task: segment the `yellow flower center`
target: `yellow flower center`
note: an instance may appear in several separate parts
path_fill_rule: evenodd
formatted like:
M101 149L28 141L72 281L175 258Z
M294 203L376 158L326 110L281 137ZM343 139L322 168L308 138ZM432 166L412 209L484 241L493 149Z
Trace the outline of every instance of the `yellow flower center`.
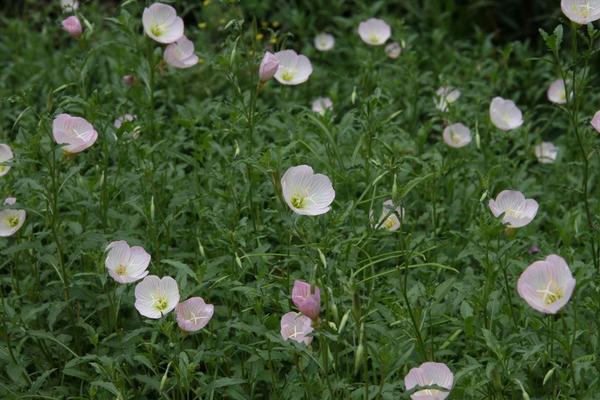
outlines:
M547 305L551 305L552 304L564 297L564 292L555 282L551 280L547 285L545 289L541 290L536 290L536 292L542 294L544 303Z
M374 34L371 34L368 39L371 43L376 44L379 42L379 38L378 35Z
M119 276L123 276L127 274L127 271L126 266L125 266L121 264L121 265L118 266L115 271Z
M282 74L282 76L281 76L284 81L291 81L294 77L294 72L288 69L286 69Z
M454 130L451 130L450 139L451 137L451 142L454 144L460 144L461 138Z
M2 165L0 165L0 174L4 173L7 169L7 167Z
M16 227L19 223L19 217L16 215L14 215L7 218L7 223L10 228L12 228Z
M165 30L163 26L161 25L153 25L150 30L153 35L158 37L164 34L165 32Z
M383 224L388 230L390 230L394 227L395 223L395 222L393 219L393 217L388 217Z
M523 212L521 210L509 209L505 211L505 216L506 216L514 218L520 218L523 216Z
M164 296L163 296L156 298L154 301L154 306L156 309L157 310L161 312L161 313L166 310L168 306L168 302L166 297Z
M298 209L302 209L306 207L307 200L307 196L301 193L295 193L291 198L291 203L294 207Z

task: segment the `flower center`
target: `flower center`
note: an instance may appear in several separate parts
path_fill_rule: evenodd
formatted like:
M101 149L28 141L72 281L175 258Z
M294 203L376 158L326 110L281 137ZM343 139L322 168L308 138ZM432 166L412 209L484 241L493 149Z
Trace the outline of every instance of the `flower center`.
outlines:
M523 214L524 213L520 210L516 209L509 209L505 211L505 216L507 216L513 218L522 218Z
M294 80L295 72L289 69L285 69L282 74L282 76L281 76L284 81L291 81L293 78Z
M4 173L7 169L7 167L2 165L0 165L0 174Z
M156 309L157 310L161 312L161 313L166 310L168 306L168 302L166 297L164 296L163 296L156 298L154 301L154 306Z
M394 221L392 217L388 217L383 224L388 230L392 229L394 226Z
M378 35L374 34L371 34L368 39L369 39L370 42L376 44L379 42L379 38Z
M536 292L542 294L543 298L543 302L547 305L551 305L565 296L562 290L555 282L551 280L547 285L545 289L541 290L536 290Z
M163 26L161 25L153 25L150 30L152 34L158 37L164 34L165 32L165 30Z
M294 207L298 209L302 209L306 207L307 203L307 197L304 193L298 192L296 192L291 198L291 203Z
M461 140L461 137L453 130L451 130L451 134L450 137L453 144L460 144Z
M8 217L7 220L6 220L9 227L12 228L16 227L19 223L19 217L16 215L15 215Z
M115 271L119 276L123 276L127 274L127 270L125 265L120 264L116 269Z

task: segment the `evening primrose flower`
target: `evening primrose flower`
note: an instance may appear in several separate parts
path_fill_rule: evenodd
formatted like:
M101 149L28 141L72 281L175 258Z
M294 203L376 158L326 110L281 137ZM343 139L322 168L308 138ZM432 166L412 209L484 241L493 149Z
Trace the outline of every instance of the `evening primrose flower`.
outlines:
M9 145L5 144L0 144L0 177L1 177L7 174L11 168L10 162L13 160L14 156L12 151Z
M546 164L554 163L557 157L558 153L558 148L553 143L549 142L543 142L535 146L534 151L539 163Z
M98 134L90 123L84 119L79 117L74 117L68 114L60 114L53 120L53 137L57 144L64 145L63 148L66 153L78 153L88 148L94 144L97 139Z
M414 388L433 386L437 386L447 390L437 389L425 389L416 391L410 396L412 400L443 400L447 398L453 386L454 376L450 369L443 363L429 362L425 362L417 368L412 368L404 379L406 390L410 390Z
M489 207L495 217L500 217L502 214L502 222L511 228L519 228L527 225L533 220L537 213L539 205L534 199L526 199L522 193L518 191L508 190L504 190L498 194L495 200L491 199L489 202Z
M335 39L332 34L324 33L319 33L314 39L314 45L317 50L322 51L328 51L332 49L334 47L335 43Z
M315 174L310 166L304 165L289 167L281 179L282 190L284 199L290 208L297 214L313 216L324 214L330 210L330 206L335 197L335 191L330 180L327 176L320 174Z
M364 21L359 24L358 32L362 40L366 43L370 45L377 46L382 45L388 40L391 35L391 29L389 25L383 20L374 18L371 18L365 21Z
M372 226L380 228L378 229L386 229L392 232L397 231L401 225L401 221L404 217L404 209L401 207L396 207L391 199L390 199L383 202L382 212L378 222ZM371 210L371 221L373 218L373 214Z
M312 342L313 337L308 335L313 331L312 324L312 320L308 317L299 313L289 312L282 316L280 324L280 333L284 340L291 340L308 345Z
M386 45L385 50L385 51L389 58L394 59L398 58L400 56L402 49L399 43L395 42L393 42Z
M449 105L455 102L460 98L461 94L459 90L452 87L440 87L436 92L437 97L434 100L437 109L442 112L447 112Z
M313 112L315 112L321 115L325 115L325 114L328 109L331 110L333 109L333 105L332 100L328 97L319 97L313 101L311 107Z
M591 124L598 133L600 133L600 111L596 112L592 120L591 119Z
M142 247L138 246L130 247L126 241L114 241L109 244L106 249L108 253L105 261L105 265L110 276L118 283L129 283L137 281L145 277L148 273L147 269L150 263L151 257Z
M272 52L266 51L261 61L259 69L259 78L263 83L273 78L279 67L279 61Z
M301 313L314 321L318 320L320 311L320 289L317 287L311 287L311 285L303 281L295 280L292 291L292 301Z
M184 24L182 19L178 17L176 11L172 6L161 3L155 3L144 9L142 20L145 33L151 38L156 41L163 44L170 44L180 39L184 33Z
M530 265L521 275L518 280L517 289L520 296L534 309L545 314L555 314L567 304L574 290L576 282L572 275L568 265L563 258L557 255L549 255L546 259L537 261Z
M182 37L175 42L168 45L164 52L164 60L170 65L176 68L181 69L189 68L197 64L199 60L196 54L193 42L183 35Z
M114 127L119 130L123 123L130 122L131 122L137 119L137 116L129 114L126 114L122 116L117 118L114 122Z
M451 147L456 148L460 148L465 146L469 144L472 140L471 133L468 127L461 123L458 123L447 126L444 130L443 133L443 138L446 144Z
M547 97L550 102L557 104L566 104L567 100L566 92L565 83L563 79L558 79L553 82L550 86L547 92Z
M211 304L206 304L202 297L192 297L185 301L178 304L175 309L176 313L176 318L179 328L188 332L195 332L205 327L211 319L214 313L214 306Z
M25 221L26 217L26 211L22 210L12 209L7 208L0 211L0 237L7 237L11 236L17 232L23 225ZM6 206L11 206L16 203L16 199L12 197L5 199L4 204Z
M584 25L600 19L600 0L561 0L561 8L564 14L572 21L580 25Z
M77 0L61 0L60 3L61 3L61 7L64 12L72 12L78 9L79 8L79 4Z
M297 85L306 82L309 78L313 71L313 69L309 59L303 55L299 55L293 50L284 50L274 54L279 64L279 66L274 76L279 83L286 85Z
M512 100L506 100L500 97L495 97L490 104L490 117L493 124L500 130L506 131L518 128L523 124L523 119L521 110L518 108Z
M168 276L161 278L154 275L148 275L141 282L136 285L135 290L135 307L142 316L154 319L158 319L172 311L178 304L180 297L177 282L172 278Z
M70 16L62 21L62 25L64 30L72 37L77 38L81 36L83 29L81 24L79 20L76 16Z

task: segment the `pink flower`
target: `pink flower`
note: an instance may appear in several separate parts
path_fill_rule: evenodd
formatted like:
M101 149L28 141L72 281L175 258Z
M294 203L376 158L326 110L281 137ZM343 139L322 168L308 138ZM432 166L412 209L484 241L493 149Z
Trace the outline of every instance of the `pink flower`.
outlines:
M402 49L399 43L395 42L393 42L385 46L385 51L389 58L394 59L398 58L400 56Z
M263 83L273 78L279 67L279 62L275 55L268 51L264 55L259 68L259 78Z
M178 304L175 309L176 313L176 319L179 327L183 330L189 332L195 332L205 327L212 318L214 311L214 306L211 304L206 304L202 297L192 297L185 301Z
M106 249L108 253L105 261L105 265L110 276L118 283L129 283L137 281L149 274L147 270L152 257L140 246L130 247L126 241L114 241L109 244Z
M158 319L172 311L176 307L179 302L180 297L177 282L172 278L168 276L161 278L154 275L148 275L141 282L136 285L135 290L135 307L142 316L154 319Z
M585 25L594 21L600 19L600 0L561 0L561 9L567 18L576 23L581 25Z
M128 86L132 86L135 82L135 76L133 75L126 75L122 77L122 83Z
M566 90L565 83L563 79L558 79L553 82L550 86L547 92L547 97L550 102L557 104L566 104L567 102Z
M388 40L391 35L391 28L384 20L373 18L367 20L360 23L358 30L359 35L364 42L370 45L376 46L384 44Z
M0 177L1 177L7 174L11 168L10 162L13 160L14 156L12 151L10 147L6 144L0 144Z
M444 129L443 134L443 138L445 143L449 146L455 148L460 148L465 146L469 144L472 139L470 129L461 123L457 123L448 126Z
M412 368L406 376L404 380L406 390L410 390L414 388L432 386L437 386L446 389L446 391L435 389L425 389L416 391L410 396L412 400L443 400L447 398L453 386L454 376L450 369L443 363L430 362L426 362L417 368Z
M500 97L495 97L491 102L489 111L490 113L490 118L493 124L500 130L507 131L515 129L519 127L523 124L523 117L521 111L512 100L507 100Z
M25 221L26 217L26 210L20 210L7 208L0 210L0 237L7 237L11 236L17 232L23 225ZM11 206L16 203L16 199L14 197L10 197L4 200L4 206Z
M180 39L184 33L184 24L182 19L178 17L176 11L172 6L161 3L155 3L144 9L142 20L145 32L149 37L158 42L164 44L170 44Z
M306 82L309 78L313 71L312 65L310 61L306 56L297 54L294 50L284 50L274 54L274 57L278 60L279 66L274 76L279 83L286 85L297 85Z
M518 281L517 288L519 294L531 307L540 312L547 314L555 314L563 307L567 304L575 288L576 281L573 277L567 264L562 257L555 255L550 255L544 260L536 261L527 268L521 275Z
M525 199L524 195L519 191L505 190L498 194L495 200L489 200L489 207L495 217L500 217L502 214L502 222L511 228L517 228L525 226L533 220L537 213L539 205L534 199Z
M311 107L312 111L317 113L321 115L325 115L327 110L332 110L333 108L333 104L332 100L328 97L319 97L313 101Z
M164 52L164 60L170 65L176 68L181 69L189 68L197 64L199 60L194 51L195 51L193 42L183 35L179 40L167 46Z
M77 38L81 36L83 29L81 24L79 20L76 16L70 16L62 21L62 25L64 30L71 36L75 38Z
M591 124L598 133L600 133L600 111L598 111L594 116L591 122Z
M308 335L313 331L311 319L299 313L289 312L282 316L280 326L281 324L281 329L280 333L284 340L291 340L308 345L312 342L313 337Z
M84 119L79 117L74 117L68 114L60 114L53 120L53 136L57 144L65 145L63 148L66 153L78 153L88 148L94 144L97 139L98 134L90 123Z
M315 321L318 320L320 311L320 289L316 287L313 289L310 284L303 281L295 280L292 292L292 301L301 313Z

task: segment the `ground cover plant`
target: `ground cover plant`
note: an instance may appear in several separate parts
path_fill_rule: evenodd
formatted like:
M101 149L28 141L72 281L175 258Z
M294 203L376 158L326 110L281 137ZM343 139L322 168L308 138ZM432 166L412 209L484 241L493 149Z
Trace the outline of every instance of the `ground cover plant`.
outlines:
M597 57L600 2L592 0L478 2L446 1L214 1L24 1L0 6L0 399L600 399L600 270L598 158L600 124Z

